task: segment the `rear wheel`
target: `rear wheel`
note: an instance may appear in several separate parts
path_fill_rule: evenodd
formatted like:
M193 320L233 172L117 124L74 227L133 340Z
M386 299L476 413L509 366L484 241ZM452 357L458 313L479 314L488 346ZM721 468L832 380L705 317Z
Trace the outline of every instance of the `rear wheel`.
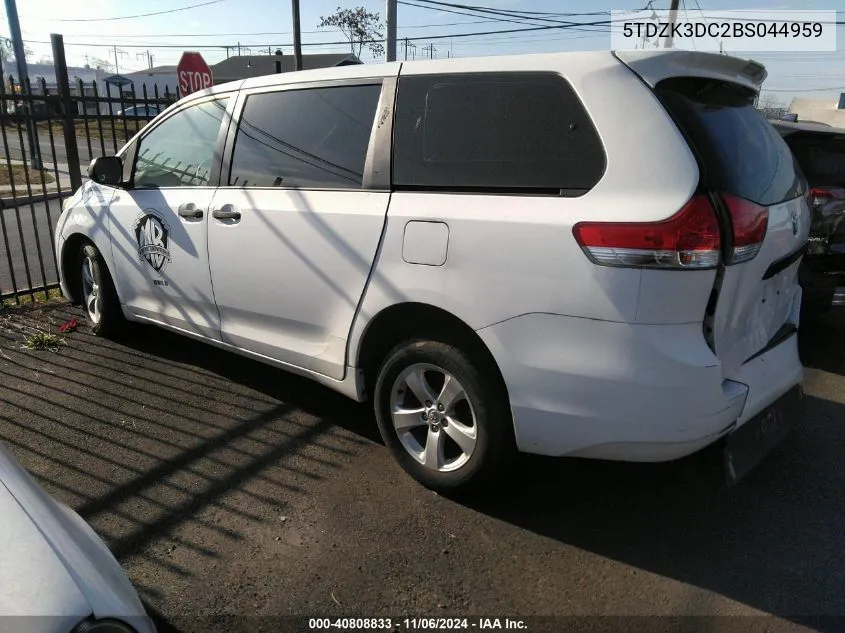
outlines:
M92 328L92 332L97 335L108 335L116 333L124 323L123 315L113 282L102 256L96 247L90 243L82 246L79 259L80 289L82 304Z
M429 340L410 340L395 347L382 364L375 386L375 409L381 435L396 460L407 472L425 486L443 491L473 488L490 478L511 451L509 406L506 395L491 371L463 350L449 343Z

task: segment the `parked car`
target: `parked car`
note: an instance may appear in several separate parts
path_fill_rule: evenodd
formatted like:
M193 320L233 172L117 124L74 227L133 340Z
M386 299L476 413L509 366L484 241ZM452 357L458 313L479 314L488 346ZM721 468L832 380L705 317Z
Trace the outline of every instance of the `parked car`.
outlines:
M795 156L809 183L813 218L807 255L803 259L799 273L804 296L804 309L810 313L824 312L834 306L845 306L845 130L818 123L787 123L775 120L774 125L784 138Z
M120 111L118 111L117 116L122 116L128 118L136 118L151 119L158 115L161 111L157 105L140 105L138 106L134 106L128 107Z
M154 324L308 377L358 400L372 400L384 442L402 466L421 483L440 490L476 485L501 469L514 448L529 453L637 461L671 461L723 440L731 480L741 477L788 429L803 377L795 335L800 303L797 270L811 224L804 189L784 140L750 105L766 70L756 63L708 53L662 52L596 52L368 65L275 75L226 84L192 95L164 113L114 156L93 161L90 182L68 202L55 235L63 293L84 305L96 333L109 333L125 319Z
M1 630L24 633L155 633L155 629L129 580L106 546L82 518L44 492L4 447L0 445L0 512L4 545L0 552L0 619L4 624Z

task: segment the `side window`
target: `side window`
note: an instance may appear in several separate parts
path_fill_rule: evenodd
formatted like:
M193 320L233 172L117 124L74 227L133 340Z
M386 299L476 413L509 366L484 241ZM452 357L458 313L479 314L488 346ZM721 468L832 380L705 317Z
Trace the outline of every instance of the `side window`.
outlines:
M241 115L235 140L229 182L231 187L361 188L369 140L381 91L381 85L346 86L292 90L254 94L247 98Z
M173 115L140 140L133 176L134 187L164 187L203 186L208 184L214 161L214 151L228 102L228 97L195 105Z
M490 73L411 76L400 78L394 137L394 185L405 188L479 191L524 190L529 193L580 195L594 186L605 172L606 158L599 136L580 100L568 82L555 73L530 72L526 73Z

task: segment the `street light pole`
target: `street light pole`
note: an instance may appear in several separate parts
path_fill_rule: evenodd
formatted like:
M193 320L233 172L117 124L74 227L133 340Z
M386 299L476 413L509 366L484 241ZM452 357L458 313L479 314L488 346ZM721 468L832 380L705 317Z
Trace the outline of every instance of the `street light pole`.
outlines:
M301 36L300 13L299 0L291 0L292 4L293 37L294 41L294 69L297 71L302 70Z

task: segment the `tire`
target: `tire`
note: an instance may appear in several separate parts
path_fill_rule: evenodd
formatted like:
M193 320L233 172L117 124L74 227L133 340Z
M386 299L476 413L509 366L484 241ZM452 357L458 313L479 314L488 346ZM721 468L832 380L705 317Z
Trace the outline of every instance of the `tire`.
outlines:
M503 387L493 371L460 348L446 342L416 339L398 344L387 356L378 372L374 393L374 407L381 436L395 459L405 471L426 487L444 492L476 489L491 478L514 450L509 402Z
M78 260L79 287L81 303L90 324L92 332L99 336L109 336L115 334L124 326L125 322L119 300L110 274L101 254L93 244L88 243L82 246Z

